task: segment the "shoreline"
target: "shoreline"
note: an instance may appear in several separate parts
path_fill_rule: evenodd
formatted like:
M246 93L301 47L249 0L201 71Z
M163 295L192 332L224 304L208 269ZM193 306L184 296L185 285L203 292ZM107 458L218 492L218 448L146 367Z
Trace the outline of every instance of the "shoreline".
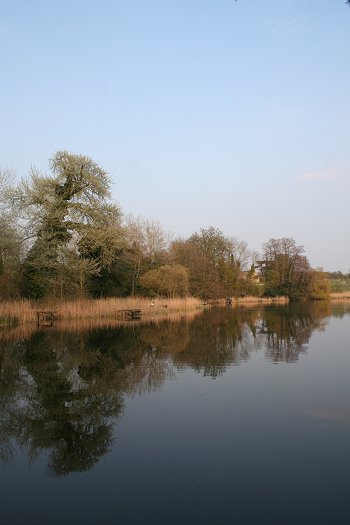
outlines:
M350 305L350 290L349 292L345 292L339 293L340 292L332 293L330 295L330 302L335 303L349 303Z
M4 328L26 323L40 324L38 317L38 313L47 314L56 321L79 320L100 320L104 319L117 320L120 312L127 310L140 310L144 319L165 318L173 314L185 314L189 312L198 311L213 306L226 306L225 298L205 301L193 297L168 299L162 298L129 297L123 298L89 299L66 301L33 301L25 299L13 301L7 301L0 303L0 327ZM265 298L248 296L240 298L232 298L232 306L260 304L288 304L288 298Z
M205 301L194 297L166 299L162 298L129 297L125 298L86 299L67 301L48 300L44 301L34 301L23 299L12 301L7 301L0 303L0 328L4 329L27 323L33 323L38 324L38 312L46 312L52 314L55 321L82 320L118 320L118 312L125 310L141 310L143 320L151 320L155 318L166 318L176 314L184 314L197 311L216 306L222 307L227 305L227 299L223 298ZM232 298L230 305L234 307L241 306L286 305L290 302L287 297L278 297L272 298L253 296ZM329 302L350 302L350 292L344 292L330 293Z

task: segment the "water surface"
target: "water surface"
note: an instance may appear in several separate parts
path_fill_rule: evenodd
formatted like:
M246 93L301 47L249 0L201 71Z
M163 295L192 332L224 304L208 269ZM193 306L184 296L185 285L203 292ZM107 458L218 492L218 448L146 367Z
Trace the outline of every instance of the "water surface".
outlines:
M95 328L77 324L73 327L60 326L16 330L0 333L0 444L1 518L3 523L70 524L218 524L230 523L245 524L346 524L350 522L348 495L350 484L350 308L345 304L332 307L328 304L316 303L302 306L207 310L194 318L117 327Z

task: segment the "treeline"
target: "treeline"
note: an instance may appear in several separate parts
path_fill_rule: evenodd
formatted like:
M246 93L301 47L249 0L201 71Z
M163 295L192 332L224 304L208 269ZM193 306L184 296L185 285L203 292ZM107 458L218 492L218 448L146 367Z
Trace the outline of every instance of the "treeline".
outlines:
M330 272L326 272L327 278L337 280L341 280L350 279L350 271L349 269L348 273L344 273L338 270L339 271Z
M344 273L340 271L331 272L327 272L326 275L330 282L331 292L340 293L348 292L350 289L350 269L348 273Z
M248 249L247 243L225 235L214 227L203 228L186 239L172 239L157 222L132 216L124 217L119 205L112 201L110 191L110 180L106 172L88 157L58 150L50 161L50 176L43 175L33 169L28 178L16 184L7 170L0 171L0 299L27 297L37 299L48 297L67 298L88 296L95 297L141 295L174 297L191 295L206 299L244 295L286 295L293 300L327 297L329 283L321 271L312 270L302 248L292 239L271 239L264 245L261 259Z

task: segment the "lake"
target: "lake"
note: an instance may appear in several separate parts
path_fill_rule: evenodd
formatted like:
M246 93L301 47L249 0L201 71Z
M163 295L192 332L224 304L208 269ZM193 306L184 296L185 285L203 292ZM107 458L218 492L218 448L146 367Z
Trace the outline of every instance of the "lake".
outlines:
M350 304L315 303L311 304L258 308L212 308L187 318L112 326L94 326L90 323L68 323L50 327L21 326L0 333L0 442L1 522L5 524L228 524L350 524Z

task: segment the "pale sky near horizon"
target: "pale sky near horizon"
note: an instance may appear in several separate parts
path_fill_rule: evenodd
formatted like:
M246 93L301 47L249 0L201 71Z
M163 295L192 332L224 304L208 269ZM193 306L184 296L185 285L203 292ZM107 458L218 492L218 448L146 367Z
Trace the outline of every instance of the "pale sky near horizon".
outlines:
M165 229L184 237L210 225L248 242L250 249L260 250L262 243L273 237L292 237L304 247L311 264L330 270L350 270L350 174L349 139L350 111L350 10L342 0L110 0L97 2L84 0L37 1L1 0L0 28L1 99L0 166L12 168L19 177L26 175L32 165L47 173L49 159L59 148L87 155L109 172L113 181L113 195L125 212L158 220Z

